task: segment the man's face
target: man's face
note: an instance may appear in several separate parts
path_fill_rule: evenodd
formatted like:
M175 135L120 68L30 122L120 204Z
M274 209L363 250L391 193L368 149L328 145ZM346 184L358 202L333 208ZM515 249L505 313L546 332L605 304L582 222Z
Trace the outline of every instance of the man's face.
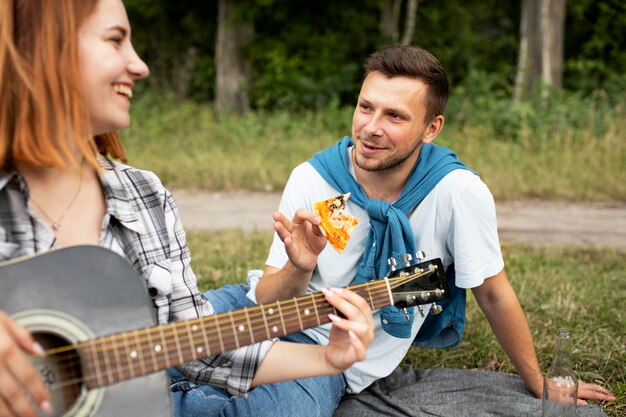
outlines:
M427 85L418 80L402 76L398 77L388 78L378 72L373 72L366 77L363 83L353 117L352 128L352 135L355 145L354 157L356 166L366 171L396 171L408 166L412 167L417 159L422 143L429 143L434 137L428 135L429 124L424 122Z

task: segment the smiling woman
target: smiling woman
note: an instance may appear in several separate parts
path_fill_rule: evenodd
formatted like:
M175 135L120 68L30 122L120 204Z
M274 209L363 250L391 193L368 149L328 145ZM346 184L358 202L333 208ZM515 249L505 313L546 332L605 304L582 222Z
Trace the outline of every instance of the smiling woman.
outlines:
M116 162L116 158L125 162L124 150L116 132L129 126L132 93L135 82L147 76L149 71L132 46L130 26L122 0L3 0L0 4L0 75L4 86L0 95L0 261L32 256L50 250L79 245L99 245L124 258L143 280L150 296L150 319L161 325L183 320L191 320L214 313L212 305L198 292L196 278L189 264L191 258L174 199L154 174ZM113 406L101 410L93 404L83 410L78 403L67 404L63 384L53 384L67 371L31 363L27 355L53 356L59 346L50 340L73 341L64 333L42 334L42 323L33 323L45 307L45 318L69 316L65 307L88 309L91 314L73 314L70 321L85 334L95 333L85 317L95 315L110 331L136 330L120 328L121 319L110 322L105 310L98 310L93 300L105 295L93 286L55 297L40 286L17 279L17 287L3 293L27 293L22 306L44 294L45 302L14 314L0 311L0 416L33 416L37 406L44 414L102 416L126 414ZM350 291L335 294L328 290L325 299L347 318L332 318L335 336L327 346L304 346L272 340L248 346L237 342L237 349L206 358L197 354L208 349L195 345L193 357L183 356L178 344L178 363L168 356L165 367L153 363L153 371L178 364L178 371L195 382L212 383L235 395L244 395L256 384L338 373L364 357L374 329L370 309L363 299ZM93 387L82 373L84 366L91 364L90 372L101 373L98 361L110 362L108 346L89 363L82 355L72 369L77 371L73 385L85 383L78 391ZM119 297L113 297L108 307L134 318L136 309L118 304ZM81 282L110 282L97 272L82 275ZM142 340L141 349L154 350L153 359L162 349L161 343ZM124 356L114 345L115 359L134 360L138 354L135 349ZM43 272L26 271L24 275L47 278L55 275L45 267ZM128 367L114 371L130 379ZM81 256L63 261L73 267ZM0 274L0 283L9 283L6 274ZM183 357L194 359L181 365ZM198 331L197 323L187 331ZM38 375L46 375L46 386ZM56 253L82 253L70 250ZM144 293L137 302L145 302ZM169 397L165 390L160 399Z
M130 41L130 26L122 3L118 1L102 1L98 3L96 12L89 16L82 25L79 34L79 52L82 81L84 88L90 93L85 97L87 107L90 111L93 133L97 135L125 128L130 124L129 108L134 82L149 75L148 67L137 55Z

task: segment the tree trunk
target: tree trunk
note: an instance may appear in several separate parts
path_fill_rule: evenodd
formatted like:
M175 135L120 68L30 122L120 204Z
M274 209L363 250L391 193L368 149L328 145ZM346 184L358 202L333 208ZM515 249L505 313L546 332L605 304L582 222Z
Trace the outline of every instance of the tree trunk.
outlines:
M382 34L390 44L396 44L399 39L399 20L402 0L381 0L380 7L381 12L380 19L380 29Z
M254 36L254 28L252 23L236 20L234 10L241 2L240 0L219 0L218 7L218 16L216 50L216 84L215 107L217 113L233 113L246 114L250 107L246 87L249 82L249 63L242 51L242 47L249 43Z
M565 19L566 0L546 0L542 6L542 33L543 37L542 60L542 79L544 84L556 88L562 88L563 62L564 27Z
M565 7L566 0L522 0L519 53L514 92L514 101L520 101L537 87L537 83L541 82L541 87L550 86L559 89L562 85L563 61L563 46ZM547 93L546 89L542 90Z
M194 71L194 68L197 55L197 49L194 47L188 47L182 64L177 72L177 76L173 78L174 90L178 100L183 100L188 98L189 94L190 81Z
M418 0L408 0L406 7L405 27L401 43L403 45L409 45L412 41L414 36L415 30L415 23L418 5Z

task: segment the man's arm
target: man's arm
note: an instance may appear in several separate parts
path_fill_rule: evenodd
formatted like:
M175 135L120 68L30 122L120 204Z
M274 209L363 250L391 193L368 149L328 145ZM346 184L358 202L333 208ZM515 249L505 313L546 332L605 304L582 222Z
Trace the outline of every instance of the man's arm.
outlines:
M289 298L305 294L319 255L324 248L327 242L319 227L320 218L311 211L299 208L291 221L278 211L274 213L274 227L278 235L284 244L289 260L283 268L266 267L263 277L259 282L256 289L256 295L257 303L266 303L278 299Z
M504 349L529 390L540 399L543 391L543 375L539 366L529 326L517 297L503 268L503 270L493 277L486 279L482 285L472 289L474 295L478 303L485 314L498 340ZM579 381L578 397L580 406L586 404L585 399L594 400L611 401L615 400L615 396L609 390L596 384Z
M297 297L305 294L309 282L311 278L312 272L307 272L299 270L289 261L282 269L266 266L262 278L257 285L256 290L256 299L258 304L268 303L276 300Z
M282 342L276 342L267 354L258 369L252 382L253 386L293 379L304 378L323 375L333 375L345 370L353 364L366 358L367 348L374 336L374 324L370 307L364 299L351 291L344 289L330 289L324 288L323 292L327 301L346 317L342 318L335 315L328 315L333 324L327 345L305 344Z
M524 381L526 385L537 397L541 396L543 388L543 376L539 366L529 326L523 311L516 295L508 280L504 269L496 275L485 280L483 284L472 289L474 295L478 303L485 314L498 340L510 358L517 371Z

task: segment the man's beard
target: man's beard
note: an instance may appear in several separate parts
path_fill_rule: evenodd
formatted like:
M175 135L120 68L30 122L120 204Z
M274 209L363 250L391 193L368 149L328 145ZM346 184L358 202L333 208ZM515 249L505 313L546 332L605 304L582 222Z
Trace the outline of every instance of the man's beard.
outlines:
M408 163L408 159L417 152L421 146L423 137L423 132L416 142L415 146L407 152L400 155L396 155L379 161L371 161L365 158L360 158L358 153L354 150L354 162L356 166L365 171L372 172L381 172L379 171L394 172L400 170Z

